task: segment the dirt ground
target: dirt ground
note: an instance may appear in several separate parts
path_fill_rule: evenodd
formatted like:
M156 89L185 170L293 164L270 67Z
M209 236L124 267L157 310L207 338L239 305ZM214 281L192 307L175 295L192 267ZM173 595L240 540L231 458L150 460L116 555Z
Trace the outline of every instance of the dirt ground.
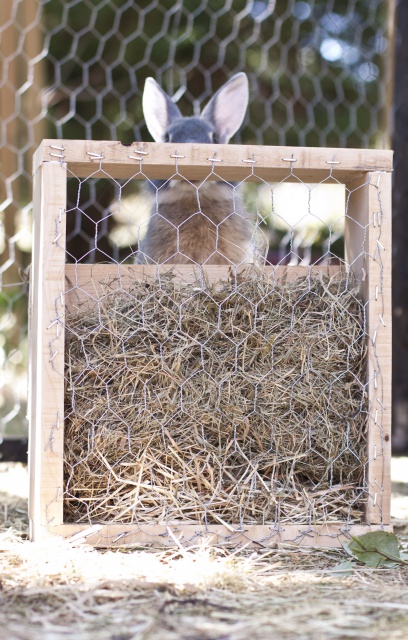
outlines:
M357 638L371 640L408 639L408 564L399 564L391 568L373 569L357 564L348 572L340 573L333 568L346 559L346 552L283 547L264 553L246 549L234 553L209 548L156 551L137 549L117 551L98 551L85 547L72 547L61 541L41 545L28 542L27 495L27 471L23 465L0 463L0 639L9 640L245 640L283 639L322 640ZM392 464L393 493L392 510L394 529L404 550L408 548L408 458L398 458Z

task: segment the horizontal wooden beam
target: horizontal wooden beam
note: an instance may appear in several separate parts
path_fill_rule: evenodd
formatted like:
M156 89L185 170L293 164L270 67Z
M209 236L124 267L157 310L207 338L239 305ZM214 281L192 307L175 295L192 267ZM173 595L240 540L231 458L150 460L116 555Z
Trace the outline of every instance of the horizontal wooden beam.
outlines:
M227 181L255 180L259 179L277 183L282 180L300 180L313 183L332 177L342 183L349 181L369 171L392 171L392 151L384 150L341 149L298 147L282 147L246 145L181 144L142 142L135 142L128 146L114 141L44 140L34 155L34 170L43 163L58 160L66 164L69 172L79 178L95 177L164 179L182 177L196 181L221 178Z
M107 293L107 285L110 291L128 287L134 280L151 281L172 272L172 282L177 283L190 284L199 281L202 276L206 282L213 283L229 280L235 277L233 269L227 265L192 266L188 265L129 265L112 264L69 264L65 265L66 289L65 305L69 308L85 301L92 306L92 301L96 304L98 299ZM345 272L345 268L340 265L322 266L318 265L313 267L303 266L267 266L260 272L273 284L274 280L283 280L291 282L297 278L305 278L322 274L331 277L340 272ZM245 271L254 267L244 265L236 269L237 278L244 277Z
M104 524L66 524L48 527L48 534L64 537L73 544L85 543L98 547L121 547L129 545L176 546L190 547L204 543L218 546L264 548L272 547L281 543L290 543L296 545L331 548L340 546L352 536L359 536L377 530L391 531L393 527L374 525L347 525L343 523L301 525L280 523L278 527L274 525L245 525L241 527L237 525L226 526L222 525L178 524L165 525L157 524L146 525Z

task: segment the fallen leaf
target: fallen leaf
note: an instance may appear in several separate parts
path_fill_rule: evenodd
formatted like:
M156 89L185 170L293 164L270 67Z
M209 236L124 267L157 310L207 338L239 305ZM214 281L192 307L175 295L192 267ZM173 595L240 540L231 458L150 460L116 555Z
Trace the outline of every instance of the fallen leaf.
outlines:
M398 537L393 533L382 531L374 531L358 537L351 536L352 540L342 545L347 553L360 562L370 567L377 568L383 566L393 567L398 563L408 563L400 552Z

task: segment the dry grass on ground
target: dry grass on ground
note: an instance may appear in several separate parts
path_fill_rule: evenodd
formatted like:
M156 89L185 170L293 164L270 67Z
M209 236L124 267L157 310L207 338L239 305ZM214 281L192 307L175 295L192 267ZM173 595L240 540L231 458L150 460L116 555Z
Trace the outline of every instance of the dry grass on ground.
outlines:
M204 548L188 551L182 549L159 551L138 549L102 552L84 547L72 547L62 542L43 545L29 543L26 538L28 525L25 500L26 471L22 466L4 464L0 466L0 573L2 592L0 603L0 637L9 640L199 640L252 640L277 639L316 640L356 638L371 640L405 640L408 636L408 566L374 570L360 566L347 576L337 575L332 568L345 559L343 551L325 551L284 547L267 552L246 550L229 554L224 550ZM397 509L399 515L408 515L408 485L397 478ZM408 517L404 524L401 519L396 529L404 546L408 545ZM13 488L14 495L5 494L6 477Z

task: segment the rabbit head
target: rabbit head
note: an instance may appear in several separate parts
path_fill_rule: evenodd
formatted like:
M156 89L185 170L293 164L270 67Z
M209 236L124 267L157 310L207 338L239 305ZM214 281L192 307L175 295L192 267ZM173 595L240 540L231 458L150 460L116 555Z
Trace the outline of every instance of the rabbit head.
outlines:
M235 75L222 86L214 95L204 109L199 117L183 117L178 107L173 101L161 88L153 78L147 78L143 95L143 113L148 130L156 142L192 143L227 143L240 127L244 119L248 103L248 82L246 74L241 72Z

